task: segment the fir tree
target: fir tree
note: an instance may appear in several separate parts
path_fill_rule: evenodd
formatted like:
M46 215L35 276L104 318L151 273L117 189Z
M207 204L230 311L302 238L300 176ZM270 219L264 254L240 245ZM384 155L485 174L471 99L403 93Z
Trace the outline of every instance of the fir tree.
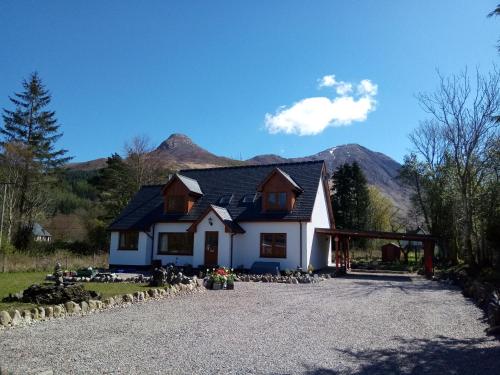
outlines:
M43 84L37 73L32 73L28 80L23 81L23 91L9 98L14 107L13 110L4 109L2 114L4 125L0 130L2 138L0 144L4 150L8 144L21 150L22 159L16 167L19 168L20 181L16 187L19 192L18 207L18 232L17 241L18 247L24 247L28 237L31 233L34 217L36 213L34 207L39 202L48 181L47 178L72 158L66 156L67 150L56 148L56 142L62 135L54 112L48 109L52 97Z
M351 165L347 163L341 166L334 172L332 177L333 187L332 204L334 211L336 225L338 228L355 229L361 230L366 228L368 217L369 193L366 180L358 164L355 162Z

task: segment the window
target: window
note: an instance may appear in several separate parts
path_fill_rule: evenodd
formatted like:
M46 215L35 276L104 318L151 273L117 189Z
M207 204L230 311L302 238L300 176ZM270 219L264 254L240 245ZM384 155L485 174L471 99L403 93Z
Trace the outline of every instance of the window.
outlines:
M189 256L193 255L193 250L194 234L186 232L165 232L163 233L159 233L158 240L158 254L167 255L185 255Z
M220 199L219 197L218 204L222 206L228 205L231 202L232 198L232 194L228 194L230 195L223 195Z
M256 194L248 194L244 196L242 200L243 203L253 203L255 198Z
M181 195L167 195L166 200L166 211L169 212L181 213L185 212L185 197Z
M120 232L119 237L119 245L118 249L121 250L138 250L138 246L139 232L137 231L128 231L124 232Z
M285 192L271 192L267 193L267 208L271 210L286 210L287 206L287 193Z
M286 233L261 233L260 257L275 258L286 258Z

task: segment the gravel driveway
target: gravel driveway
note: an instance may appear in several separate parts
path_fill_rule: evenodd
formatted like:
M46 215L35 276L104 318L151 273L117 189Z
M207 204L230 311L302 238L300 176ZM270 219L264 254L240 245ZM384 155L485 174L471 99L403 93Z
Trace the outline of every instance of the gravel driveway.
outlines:
M348 278L327 280L318 284L300 285L253 283L236 283L236 291L215 291L134 305L88 316L49 321L29 327L0 331L0 368L16 373L139 373L143 374L158 373L209 374L213 373L256 374L442 374L500 374L500 343L484 335L483 313L455 289L418 278L354 275Z

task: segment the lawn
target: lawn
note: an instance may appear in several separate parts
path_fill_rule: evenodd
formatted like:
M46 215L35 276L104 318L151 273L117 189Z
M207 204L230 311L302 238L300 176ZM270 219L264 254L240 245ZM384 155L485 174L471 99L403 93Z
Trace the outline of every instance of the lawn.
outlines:
M34 304L14 302L2 302L1 300L10 293L16 293L25 289L29 286L35 283L43 283L47 272L14 272L12 273L0 273L0 310L27 309L34 307ZM93 290L100 293L104 298L116 295L136 292L137 291L142 291L148 288L147 284L123 283L91 283L84 283L85 288L89 290Z

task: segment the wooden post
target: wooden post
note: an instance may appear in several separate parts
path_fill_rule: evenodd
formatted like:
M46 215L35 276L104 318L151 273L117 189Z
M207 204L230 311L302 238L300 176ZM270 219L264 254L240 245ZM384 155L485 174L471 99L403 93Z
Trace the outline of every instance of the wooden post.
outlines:
M350 270L350 260L349 245L350 239L348 236L346 239L346 272L349 268Z
M339 266L339 237L337 236L336 235L334 239L335 245L335 256L336 266L336 270L338 270Z
M434 248L435 244L434 241L430 240L425 240L424 242L423 240L424 250L424 265L425 273L426 277L432 277L433 275L433 264Z

